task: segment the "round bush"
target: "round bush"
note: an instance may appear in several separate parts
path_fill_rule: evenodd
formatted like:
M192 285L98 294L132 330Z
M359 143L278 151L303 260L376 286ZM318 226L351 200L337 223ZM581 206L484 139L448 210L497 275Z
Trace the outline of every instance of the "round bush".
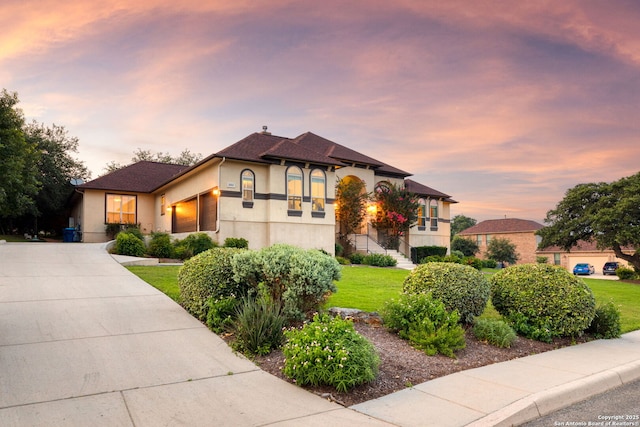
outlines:
M117 234L115 248L115 253L122 255L138 257L144 256L146 248L145 247L144 242L133 234L125 232Z
M283 347L283 353L286 358L284 364L283 373L288 377L294 379L298 385L329 385L335 387L338 391L343 392L360 384L374 380L378 373L379 359L374 346L364 337L356 332L351 321L342 319L338 317L332 318L327 315L316 315L313 320L301 329L295 329L284 332L288 342Z
M148 251L151 256L159 258L172 258L174 254L174 250L170 235L166 233L153 233L148 247Z
M178 283L180 290L181 303L186 310L199 319L204 321L207 316L208 302L209 298L219 299L229 297L235 297L239 298L246 295L248 288L247 284L237 282L234 278L234 274L232 266L232 260L234 256L244 250L232 248L215 248L199 254L186 261L179 271L178 276Z
M482 273L470 266L446 262L432 262L419 265L405 278L403 285L403 292L409 294L426 293L431 292L434 298L440 299L445 305L448 311L458 310L462 322L472 323L475 316L481 315L485 308L490 295L490 284Z
M554 337L579 335L588 328L595 314L595 300L593 294L586 284L565 269L558 266L543 264L524 264L509 267L498 272L491 277L490 281L492 285L491 292L492 302L496 310L510 322L516 331L525 336L542 341L551 341Z

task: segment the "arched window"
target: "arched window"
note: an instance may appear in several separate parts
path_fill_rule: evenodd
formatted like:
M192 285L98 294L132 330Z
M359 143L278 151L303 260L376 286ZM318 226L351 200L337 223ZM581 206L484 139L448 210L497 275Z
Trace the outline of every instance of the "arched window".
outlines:
M293 211L302 211L302 200L303 178L301 169L297 167L293 166L287 170L287 192L288 210Z
M241 176L242 188L242 195L243 207L252 207L253 205L255 189L255 175L251 170L247 169L242 172Z
M325 208L326 186L326 180L324 172L318 169L314 169L311 174L311 190L310 192L311 194L312 212L324 212Z
M418 204L418 226L423 228L426 227L426 219L427 215L426 210L426 204L424 199L419 199Z

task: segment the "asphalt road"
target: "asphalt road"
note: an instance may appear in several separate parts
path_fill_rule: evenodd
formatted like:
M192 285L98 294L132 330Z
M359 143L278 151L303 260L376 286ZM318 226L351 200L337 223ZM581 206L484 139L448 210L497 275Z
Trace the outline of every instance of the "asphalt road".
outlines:
M524 424L523 427L572 426L640 426L640 380L618 387L612 390L558 411L537 420Z

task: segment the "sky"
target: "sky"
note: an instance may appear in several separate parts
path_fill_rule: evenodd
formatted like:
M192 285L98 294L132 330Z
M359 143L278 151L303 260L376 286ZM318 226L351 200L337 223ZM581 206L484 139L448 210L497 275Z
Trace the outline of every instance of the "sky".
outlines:
M507 218L529 219L542 223L548 211L555 208L567 190L580 183L612 181L640 172L640 4L634 0L466 1L446 0L257 1L237 0L103 0L98 2L55 0L4 0L0 12L0 88L17 93L26 121L64 126L70 135L79 139L79 151L73 155L99 177L109 162L128 164L137 149L176 155L185 150L208 156L267 126L273 134L292 138L309 131L413 174L411 179L450 195L455 201L450 213L481 220Z

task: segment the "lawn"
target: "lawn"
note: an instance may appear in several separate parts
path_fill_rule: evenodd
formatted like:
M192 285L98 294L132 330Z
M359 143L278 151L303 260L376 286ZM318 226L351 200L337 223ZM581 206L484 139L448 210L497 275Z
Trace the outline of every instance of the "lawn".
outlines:
M386 301L399 296L402 290L402 284L409 271L400 269L371 267L365 266L344 266L342 270L342 279L336 283L338 291L329 298L324 307L331 307L354 308L369 312L379 312ZM592 279L584 279L593 292L598 303L612 301L620 309L622 329L624 333L640 329L640 285L612 280ZM178 301L180 292L177 282L177 276L180 266L133 266L127 268L132 272L176 301ZM482 317L500 318L490 302Z

